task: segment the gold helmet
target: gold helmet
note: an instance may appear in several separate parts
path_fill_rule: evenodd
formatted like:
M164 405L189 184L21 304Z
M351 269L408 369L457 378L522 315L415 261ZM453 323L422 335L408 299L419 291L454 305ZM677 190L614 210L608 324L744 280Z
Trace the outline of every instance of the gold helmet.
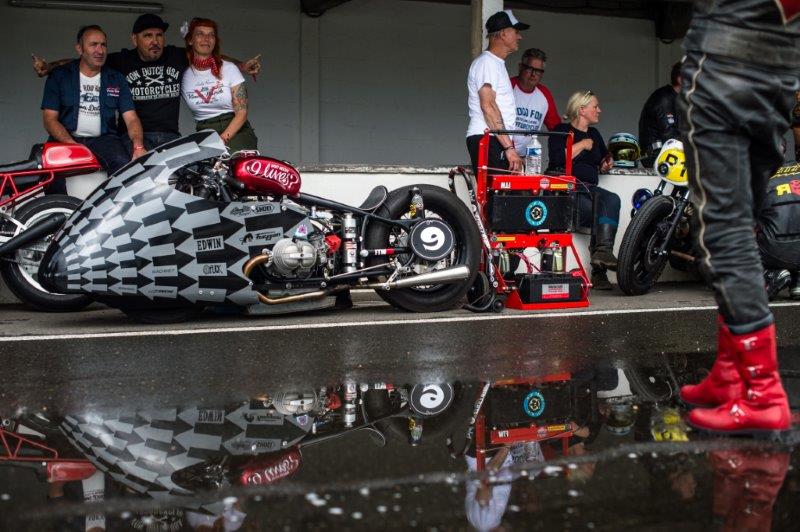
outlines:
M662 147L654 163L654 169L657 175L668 182L680 186L686 186L688 182L683 145L681 141L674 139L669 139Z

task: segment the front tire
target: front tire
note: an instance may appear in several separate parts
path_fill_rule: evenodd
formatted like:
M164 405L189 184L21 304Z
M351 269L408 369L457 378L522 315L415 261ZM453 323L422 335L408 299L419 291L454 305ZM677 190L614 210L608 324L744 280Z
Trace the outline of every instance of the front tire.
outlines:
M12 257L13 261L0 260L0 274L8 287L20 301L37 310L49 312L63 312L80 310L92 302L88 296L77 294L55 294L44 289L38 281L38 273L39 265L52 237L50 235L44 239L28 244L23 248L17 250ZM68 216L80 207L83 201L67 195L48 195L36 198L22 205L16 212L15 219L29 227L52 214L62 213Z
M657 281L667 262L667 255L659 256L654 254L654 250L660 247L663 242L664 232L660 226L670 214L674 207L672 200L665 196L656 196L646 202L631 221L625 232L619 253L617 277L620 288L627 295L641 295L647 293Z
M442 268L463 265L469 266L470 277L462 282L429 286L389 290L376 290L379 296L394 307L413 312L435 312L448 310L460 305L465 295L474 282L480 263L480 239L475 222L468 210L456 195L440 187L428 185L418 185L425 204L425 217L440 218L452 228L455 236L455 246L450 256L438 262L431 263L416 259L414 263L418 273ZM392 247L400 245L407 234L383 223L373 222L368 227L365 240L367 248L372 249ZM408 215L410 201L409 186L391 192L386 200L376 214L389 219L399 219ZM388 257L374 257L370 262L370 266L388 262Z

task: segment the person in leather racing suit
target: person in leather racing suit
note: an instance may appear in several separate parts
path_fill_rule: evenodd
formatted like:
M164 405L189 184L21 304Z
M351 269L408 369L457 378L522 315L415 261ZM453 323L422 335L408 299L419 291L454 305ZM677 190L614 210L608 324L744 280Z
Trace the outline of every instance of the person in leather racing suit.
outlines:
M692 426L709 432L754 434L762 431L772 434L790 429L791 421L787 398L778 371L775 327L764 286L763 271L753 229L756 208L762 206L769 179L782 162L781 140L788 128L800 69L800 1L787 0L704 0L695 3L693 18L683 44L687 54L681 71L682 85L678 100L679 122L686 149L689 183L699 215L695 233L699 267L713 288L719 309L717 357L709 375L700 384L684 386L679 394L685 402L695 406L687 419Z
M769 270L765 273L770 299L788 285L791 299L800 299L800 164L781 167L769 181L765 201L759 212L756 233L756 238L764 267Z
M639 141L643 152L642 165L646 168L652 167L654 160L665 141L672 138L678 138L679 132L676 109L676 103L677 95L680 89L681 81L680 73L681 63L677 62L672 66L670 76L670 84L661 87L653 92L646 101L642 109L639 120Z

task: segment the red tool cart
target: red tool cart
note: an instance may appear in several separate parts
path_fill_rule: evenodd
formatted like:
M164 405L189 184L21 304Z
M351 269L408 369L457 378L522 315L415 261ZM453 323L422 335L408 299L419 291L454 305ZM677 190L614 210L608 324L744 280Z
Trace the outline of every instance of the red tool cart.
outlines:
M589 305L588 295L590 282L573 242L572 233L576 225L577 182L572 173L572 151L573 137L572 133L505 130L486 131L479 145L478 166L474 194L474 201L492 252L485 254L483 267L492 281L497 295L506 297L505 306L516 309L531 310L585 307ZM567 136L565 175L519 175L488 168L488 157L490 133L512 135ZM513 282L493 273L494 268L486 262L507 254L519 255L528 267L528 273L516 275ZM537 268L523 255L523 250L536 247L541 255L541 266ZM567 269L571 259L576 267Z
M578 428L575 419L577 397L569 372L538 377L531 377L485 383L477 398L467 433L466 442L460 453L454 452L452 438L447 443L454 458L462 457L473 442L478 472L485 469L487 453L500 447L517 443L538 442L554 439L560 440L562 454L568 454L569 439Z

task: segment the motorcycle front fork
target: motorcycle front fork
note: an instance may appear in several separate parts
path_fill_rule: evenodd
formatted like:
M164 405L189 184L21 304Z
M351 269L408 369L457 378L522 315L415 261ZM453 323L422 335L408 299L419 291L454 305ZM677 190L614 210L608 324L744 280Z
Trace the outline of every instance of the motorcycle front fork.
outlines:
M684 194L673 196L676 200L675 207L671 215L671 221L667 232L661 244L656 252L658 256L666 256L669 252L669 246L671 245L673 236L686 208L689 203L690 192L687 189Z

